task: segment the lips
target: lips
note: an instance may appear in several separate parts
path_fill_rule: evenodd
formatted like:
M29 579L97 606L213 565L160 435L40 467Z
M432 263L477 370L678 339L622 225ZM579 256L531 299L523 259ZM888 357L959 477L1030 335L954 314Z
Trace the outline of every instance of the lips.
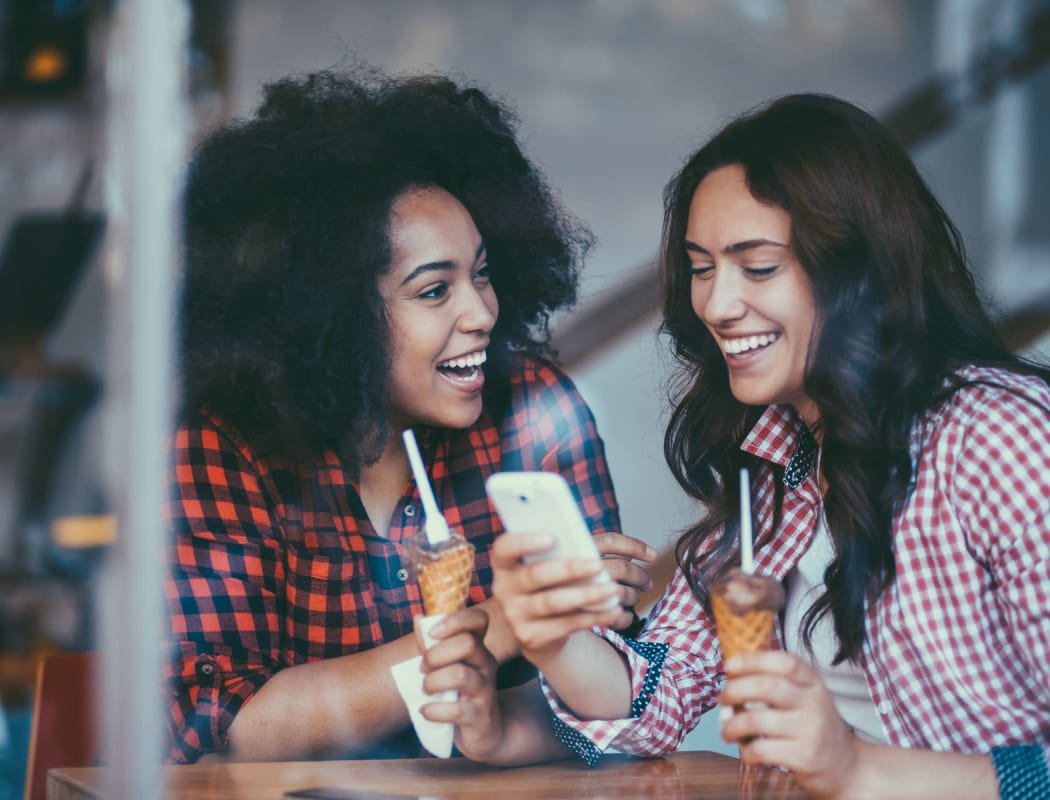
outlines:
M480 389L484 384L484 373L482 366L487 359L486 351L477 351L468 354L443 361L438 364L437 368L442 377L459 389L473 391Z

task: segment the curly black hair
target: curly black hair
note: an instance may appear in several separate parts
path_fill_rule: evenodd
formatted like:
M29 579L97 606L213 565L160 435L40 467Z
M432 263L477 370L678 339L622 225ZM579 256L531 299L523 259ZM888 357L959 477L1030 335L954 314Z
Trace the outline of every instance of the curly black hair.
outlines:
M738 536L739 467L759 468L764 462L739 448L764 409L745 406L732 396L724 355L691 306L689 258L684 246L690 205L698 185L713 171L731 164L743 167L751 195L790 213L792 246L812 286L818 312L803 385L820 412L822 470L829 484L824 507L837 554L825 575L827 590L803 620L804 641L821 615L831 612L840 648L835 660L858 659L866 637L864 612L894 580L892 512L906 494L912 474L908 440L917 420L964 384L953 375L966 365L994 366L1050 380L1050 371L1013 355L1000 340L979 298L959 233L904 150L875 118L848 102L824 95L789 95L736 118L693 154L667 187L661 260L664 289L664 332L669 334L679 367L676 400L664 442L665 455L677 481L710 512L679 539L677 554L696 596L707 604L707 587L731 564ZM777 529L782 497L782 480L776 480L774 533ZM719 538L701 563L697 554L710 535Z
M594 241L588 228L563 208L517 140L515 112L477 87L434 75L394 77L361 65L282 79L264 87L264 100L252 117L223 126L200 143L190 165L185 196L186 263L181 307L180 356L184 415L207 405L229 417L260 450L301 461L334 449L352 471L375 461L388 434L386 383L390 362L388 324L376 281L392 262L388 225L392 204L406 191L431 186L443 188L464 204L485 241L492 283L500 302L500 314L490 339L487 387L503 384L514 353L524 351L550 355L550 314L575 302L579 267Z

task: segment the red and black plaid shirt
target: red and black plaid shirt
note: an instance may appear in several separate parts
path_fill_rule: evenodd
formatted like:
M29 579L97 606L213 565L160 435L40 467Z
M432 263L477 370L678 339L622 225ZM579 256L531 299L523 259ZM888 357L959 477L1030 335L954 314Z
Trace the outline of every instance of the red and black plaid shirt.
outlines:
M414 615L423 613L417 583L408 579L400 558L402 544L421 528L422 512L415 483L406 484L385 539L374 534L355 484L334 454L326 454L322 463L303 467L256 458L232 424L206 411L174 436L175 473L168 515L174 536L166 585L171 652L166 673L170 760L192 763L204 752L224 750L232 717L272 675L284 667L356 653L410 634ZM484 482L494 471L543 470L562 473L572 487L593 532L620 530L618 510L600 439L591 412L571 381L548 363L527 360L511 381L509 400L495 418L488 406L477 423L466 430L428 429L420 439L436 498L450 526L460 530L476 547L476 568L470 591L471 604L491 595L490 544L502 527L485 494ZM384 749L385 755L419 755L418 743L410 731Z
M914 429L912 437L913 485L894 517L895 581L867 611L863 667L875 707L891 745L944 751L987 752L994 748L1033 744L1050 752L1050 413L1050 391L1042 381L999 370L970 368L959 372L962 380L986 383L962 388ZM579 721L561 704L549 685L543 687L556 714L556 732L592 765L609 746L634 754L659 755L675 749L718 699L725 672L714 626L678 570L635 642L606 631L604 635L629 659L633 688L632 718L608 721ZM805 447L801 419L787 406L770 406L747 437L741 448L785 469L781 528L755 555L756 571L784 580L811 544L821 501L814 466L815 447ZM769 535L774 501L773 470L764 467L754 476L756 537Z

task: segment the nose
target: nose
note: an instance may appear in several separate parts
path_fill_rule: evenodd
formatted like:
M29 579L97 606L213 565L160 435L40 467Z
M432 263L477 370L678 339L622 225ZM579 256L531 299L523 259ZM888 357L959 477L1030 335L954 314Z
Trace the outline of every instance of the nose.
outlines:
M721 266L715 268L710 278L706 280L694 280L692 286L692 296L694 311L701 320L712 326L722 325L742 318L746 313L746 306L742 293L741 277L739 271L730 267Z
M482 288L473 288L466 293L463 307L459 316L458 327L462 332L488 334L494 326L498 315L498 301L490 285Z

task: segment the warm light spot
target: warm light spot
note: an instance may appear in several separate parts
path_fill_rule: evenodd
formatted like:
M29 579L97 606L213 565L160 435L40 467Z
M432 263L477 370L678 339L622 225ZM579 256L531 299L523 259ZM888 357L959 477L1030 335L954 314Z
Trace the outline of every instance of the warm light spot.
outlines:
M67 62L63 52L51 45L43 45L31 53L26 61L24 76L29 81L39 83L47 83L56 81L64 75L67 69Z

